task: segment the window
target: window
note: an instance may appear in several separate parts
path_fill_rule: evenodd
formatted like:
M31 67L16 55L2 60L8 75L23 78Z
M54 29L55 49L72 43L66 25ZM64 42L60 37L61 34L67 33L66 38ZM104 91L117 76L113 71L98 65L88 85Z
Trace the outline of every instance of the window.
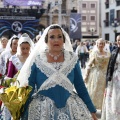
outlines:
M109 42L109 34L105 34L105 40L108 40Z
M82 5L82 8L86 8L86 4L84 2Z
M109 8L109 0L106 0L105 3L106 9Z
M86 16L82 16L82 20L85 21L86 21Z
M95 4L92 3L91 6L91 8L95 8Z
M117 14L116 12L117 16L117 19L120 20L120 10L117 10Z
M116 0L116 6L120 6L120 0Z
M91 21L95 21L95 16L91 16Z
M107 12L106 15L106 19L104 20L105 24L105 27L108 27L109 25L109 12Z

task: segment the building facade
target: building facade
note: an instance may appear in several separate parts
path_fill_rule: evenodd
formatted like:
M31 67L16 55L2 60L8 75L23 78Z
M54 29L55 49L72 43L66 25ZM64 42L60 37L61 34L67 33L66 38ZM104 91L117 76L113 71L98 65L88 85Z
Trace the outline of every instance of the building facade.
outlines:
M102 33L102 37L106 40L113 42L117 41L116 40L116 36L120 34L120 0L101 0L101 17Z
M81 11L82 19L82 38L88 40L95 40L99 38L100 34L100 26L99 22L100 24L99 17L99 1L97 0L79 0L79 4L80 8L79 6L79 11Z
M99 4L99 0L62 0L61 9L62 10L61 13L61 18L62 24L66 26L69 30L70 24L70 13L73 12L80 13L81 15L81 24L82 38L83 42L85 40L95 40L100 37L100 21ZM52 12L49 11L49 13L44 14L41 20L41 23L45 24L43 25L54 23L59 23L59 7L53 7ZM57 1L53 0L47 0L46 4L52 3L53 6L55 6L55 2ZM45 22L46 21L48 22Z
M43 7L45 10L44 14L41 15L43 16L39 16L39 13L37 17L40 17L40 19L39 23L41 27L45 28L51 24L53 24L57 23L63 26L63 27L69 34L70 30L70 14L73 13L77 13L81 14L81 32L83 33L80 33L82 37L80 38L83 40L95 40L100 37L100 23L99 6L99 0L44 0L44 4ZM23 11L22 15L24 12L23 8L24 9L39 9L35 7L37 6L32 6L31 8L29 7L20 7ZM2 2L0 2L2 7L4 7L3 6ZM37 10L36 12L38 12Z

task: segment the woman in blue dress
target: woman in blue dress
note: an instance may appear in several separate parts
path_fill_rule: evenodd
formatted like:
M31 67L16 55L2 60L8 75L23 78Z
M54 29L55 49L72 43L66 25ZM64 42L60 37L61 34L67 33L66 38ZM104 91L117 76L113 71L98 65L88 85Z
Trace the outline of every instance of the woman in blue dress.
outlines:
M79 65L79 61L77 56L73 51L69 36L68 35L59 25L55 24L53 24L46 28L40 39L36 45L33 51L30 55L22 68L18 77L19 83L20 81L20 86L25 86L29 85L33 87L33 89L27 102L25 106L24 107L24 111L20 118L23 120L97 120L96 113L95 115L96 110L89 96L83 81L80 68ZM37 91L34 95L34 89L37 89ZM75 88L77 93L74 93L73 90Z

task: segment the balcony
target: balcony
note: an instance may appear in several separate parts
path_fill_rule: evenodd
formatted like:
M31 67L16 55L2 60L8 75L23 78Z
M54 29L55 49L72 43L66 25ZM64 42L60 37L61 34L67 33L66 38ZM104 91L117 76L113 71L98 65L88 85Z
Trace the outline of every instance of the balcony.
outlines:
M39 9L39 12L37 8L35 9L21 9L7 8L0 8L0 16L35 16L36 18L37 19L38 19L42 16L45 11L45 9Z
M109 20L104 20L105 27L109 27Z

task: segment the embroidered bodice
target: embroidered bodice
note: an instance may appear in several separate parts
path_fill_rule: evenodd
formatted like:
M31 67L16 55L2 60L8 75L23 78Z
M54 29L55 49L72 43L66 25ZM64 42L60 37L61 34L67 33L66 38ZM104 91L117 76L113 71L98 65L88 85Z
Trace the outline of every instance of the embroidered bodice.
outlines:
M106 53L105 55L100 55L97 51L92 53L90 54L92 54L90 58L90 63L87 65L90 66L95 67L99 69L101 69L105 71L107 70L107 67L110 56L110 53ZM92 62L91 63L91 61L92 61Z
M83 100L87 105L89 110L95 112L95 108L94 108L92 103L90 99L82 78L81 72L77 55L74 54L76 53L70 53L72 52L65 51L64 54L64 62L58 63L48 63L47 61L46 54L44 53L42 53L35 58L35 61L31 67L31 71L28 71L28 73L31 72L29 78L29 86L30 84L33 88L31 95L34 93L35 85L37 86L37 93L48 97L53 100L58 108L61 108L65 106L67 100L72 93L73 91L74 86L80 98L84 99Z

